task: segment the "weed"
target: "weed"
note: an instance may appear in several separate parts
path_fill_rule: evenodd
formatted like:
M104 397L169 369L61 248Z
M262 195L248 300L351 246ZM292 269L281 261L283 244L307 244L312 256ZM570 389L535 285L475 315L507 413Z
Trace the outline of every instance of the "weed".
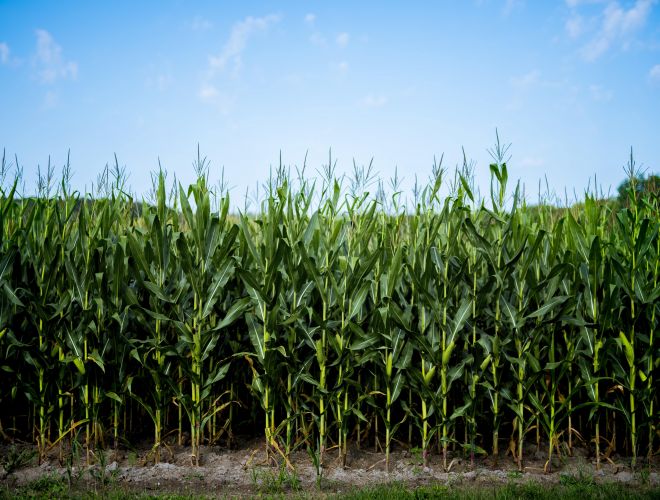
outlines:
M522 472L513 470L515 471L508 471L507 474L507 478L510 480L514 480L522 478L523 475Z
M423 466L423 452L422 448L418 447L413 447L409 449L410 457L410 465L417 466Z
M262 494L282 494L286 492L297 492L301 491L301 485L300 480L295 472L289 471L284 464L283 464L276 473L269 469L261 469L255 468L251 469L251 480L253 485L258 492Z
M7 474L11 474L17 470L30 464L36 456L36 450L29 448L20 449L16 446L12 445L4 459L0 463L4 468Z
M586 474L583 470L579 469L577 474L573 474L565 473L560 474L560 484L564 486L578 486L582 487L589 486L593 486L595 482L593 475Z
M128 452L127 458L128 462L131 467L135 467L137 465L138 461L138 456L137 452L131 450L131 451Z
M46 475L15 490L0 490L0 499L5 499L27 498L31 499L46 498L62 498L67 496L67 485L63 478L55 475Z
M648 464L647 466L642 468L635 472L635 475L638 480L640 484L645 485L645 486L650 484L650 467Z

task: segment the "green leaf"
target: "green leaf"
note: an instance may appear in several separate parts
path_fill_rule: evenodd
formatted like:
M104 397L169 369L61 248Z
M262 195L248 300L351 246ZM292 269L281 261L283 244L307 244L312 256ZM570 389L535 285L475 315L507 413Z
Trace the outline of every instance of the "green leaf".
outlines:
M202 312L202 318L206 318L212 311L215 304L218 299L218 295L221 288L225 286L234 270L233 262L229 259L224 262L222 267L215 275L213 281L208 290L206 296L206 300Z
M379 338L375 335L361 339L357 339L350 345L350 350L355 351L361 351L365 350L379 342Z
M7 283L3 283L3 288L7 297L9 298L10 302L19 307L25 307L22 301L19 299L14 290L11 289Z
M123 402L122 398L114 392L112 391L107 391L106 393L105 391L105 396L109 398L114 400L120 404L124 403Z
M218 382L224 379L228 372L230 367L230 362L226 362L218 368L214 374L205 381L204 387L212 386Z
M91 353L88 353L88 359L92 361L99 366L99 367L105 374L105 366L103 361L100 355L96 349Z
M243 315L245 311L249 308L250 304L250 298L245 297L236 301L235 301L227 312L223 320L219 324L217 328L220 329L229 326L234 323L237 319Z
M361 309L369 292L370 286L370 282L365 282L357 292L351 297L350 308L348 316L345 320L350 321L357 316Z
M544 316L549 312L559 305L563 304L568 300L568 296L556 296L547 301L539 308L535 311L528 315L527 318L540 318Z
M249 313L246 316L246 320L248 324L249 330L249 336L253 346L258 359L263 364L265 357L265 348L264 339L260 328L253 314Z
M392 405L398 398L404 385L404 380L403 371L398 371L394 378L392 387L391 400Z
M463 327L465 323L471 315L471 307L472 303L470 298L466 297L462 299L461 303L452 320L450 328L450 333L448 338L448 342L451 343L458 333Z

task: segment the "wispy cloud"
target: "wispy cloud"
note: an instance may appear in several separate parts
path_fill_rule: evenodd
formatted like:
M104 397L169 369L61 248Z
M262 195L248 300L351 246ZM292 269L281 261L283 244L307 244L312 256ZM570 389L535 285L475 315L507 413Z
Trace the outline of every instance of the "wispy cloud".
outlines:
M341 74L345 74L348 72L349 68L349 63L346 61L340 61L340 62L333 64L332 63L332 68Z
M609 0L565 0L565 2L569 7L573 8L577 7L581 5L590 4L595 4L604 3L608 1Z
M250 38L255 34L266 30L281 19L279 15L272 14L262 17L248 17L234 25L227 41L218 55L209 57L209 68L213 71L223 71L230 63L236 72L242 64L242 55Z
M347 46L349 46L348 45L350 41L350 36L347 32L343 32L338 34L336 38L336 42L338 46L343 48Z
M377 94L369 94L360 101L361 105L368 108L379 108L384 106L388 101L387 97L381 94L375 95Z
M596 34L581 48L580 52L583 58L588 61L595 61L614 46L620 46L625 48L646 23L656 0L636 0L634 4L628 8L621 6L618 1L608 1L598 17L598 28ZM570 37L571 32L576 33L577 27L568 20L566 27ZM568 4L574 9L585 2L573 1Z
M510 78L510 82L513 86L518 88L525 89L529 88L539 83L540 83L540 71L536 70L529 71L529 72L519 76L515 76Z
M224 91L217 86L211 83L203 83L198 92L199 99L206 104L214 108L221 113L225 115L228 115L234 107L237 99L235 94Z
M543 167L546 165L546 161L544 158L531 156L526 156L521 159L519 163L520 167L528 169L535 169Z
M37 47L34 59L38 78L42 83L51 84L61 79L76 79L78 71L78 66L76 62L67 60L63 57L61 45L57 44L53 37L48 31L41 29L37 29L35 33L37 40Z
M198 96L203 100L208 102L214 100L219 94L218 89L213 85L207 82L203 82L199 89Z
M10 49L7 43L1 41L0 46L0 64L8 64L9 62L10 53Z
M316 14L312 13L307 13L304 18L304 21L307 26L314 30L309 37L309 41L314 45L320 47L327 47L327 41L321 32L316 29L316 22L317 18Z
M309 38L310 42L314 45L321 47L325 47L327 45L327 41L323 35L319 32L314 32Z
M502 9L502 13L505 17L506 16L510 15L514 10L523 6L524 6L524 0L505 0L504 5Z
M660 83L660 64L656 64L650 69L649 73L649 77L653 82Z
M173 81L172 75L168 72L164 72L162 73L158 73L148 77L145 82L145 86L148 88L153 89L160 91L164 91L168 89L171 85Z
M580 88L564 78L559 78L553 74L550 75L538 69L532 69L524 73L517 75L512 75L508 80L509 88L508 97L504 104L505 108L509 111L514 111L518 112L524 110L532 101L536 101L540 99L544 101L560 99L567 99L580 91Z
M583 17L576 13L572 13L568 20L566 21L565 26L566 32L568 33L569 37L574 39L579 37L583 33L584 29L584 22Z
M213 27L213 23L207 19L203 17L198 15L196 16L188 23L188 27L193 31L200 32L204 32L209 30Z
M241 21L234 24L227 40L218 54L209 56L206 74L201 82L198 94L199 100L217 105L224 112L228 112L235 98L220 91L216 81L218 74L230 69L234 77L238 76L242 65L242 59L250 38L259 33L265 31L280 20L280 15L271 14L261 17L248 17Z
M591 96L594 101L603 102L607 102L612 100L614 93L610 90L605 88L600 85L589 85L589 91Z

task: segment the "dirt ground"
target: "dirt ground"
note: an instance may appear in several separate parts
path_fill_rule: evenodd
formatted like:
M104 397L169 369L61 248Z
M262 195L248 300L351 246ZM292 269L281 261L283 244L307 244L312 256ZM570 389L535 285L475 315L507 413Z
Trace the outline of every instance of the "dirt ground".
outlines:
M111 484L130 491L162 492L192 494L247 496L260 493L292 493L312 494L320 488L323 493L337 493L389 482L399 482L411 487L431 484L487 486L502 484L531 482L549 484L571 481L615 482L639 486L657 487L660 483L660 465L657 460L648 465L644 462L633 473L626 458L616 457L604 462L598 472L592 458L587 457L584 450L575 450L575 456L555 459L552 473L544 473L545 453L536 451L535 446L528 449L524 472L520 473L510 455L501 457L496 466L491 459L477 459L473 469L468 461L457 456L450 459L449 471L443 471L441 458L436 454L431 456L429 467L423 467L421 453L400 448L393 450L389 473L385 469L384 453L367 450L350 449L346 468L341 467L336 450L328 450L320 481L310 456L304 451L294 452L289 463L266 464L263 440L245 442L239 449L231 450L220 447L202 447L200 467L191 466L190 448L174 447L162 450L161 463L154 465L147 449L139 451L106 451L103 457L97 454L95 464L87 466L83 463L64 465L59 464L58 453L55 449L41 465L31 464L18 468L10 473L0 466L0 485L11 488L27 484L45 477L59 477L82 489L99 487ZM0 457L7 457L10 446L0 446Z

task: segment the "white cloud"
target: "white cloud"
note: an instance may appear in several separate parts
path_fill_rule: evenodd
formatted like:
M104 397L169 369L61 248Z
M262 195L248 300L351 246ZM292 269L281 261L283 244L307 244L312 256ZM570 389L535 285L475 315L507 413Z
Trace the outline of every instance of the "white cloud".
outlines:
M208 105L213 107L221 113L225 115L229 114L233 107L236 101L236 96L222 91L212 83L203 82L200 87L198 92L198 96L200 100Z
M584 24L583 19L580 15L576 14L572 14L570 18L566 21L565 26L566 31L571 38L577 38L583 33L584 29Z
M607 52L614 44L621 43L624 47L631 37L644 26L651 12L655 0L636 0L634 4L628 8L623 7L616 1L608 2L600 17L600 26L596 35L582 48L581 53L584 59L588 61L594 61Z
M59 79L65 79L69 78L74 79L77 77L78 67L76 62L72 61L68 61L63 58L61 46L57 44L51 34L47 30L37 29L35 33L37 38L37 51L34 59L37 70L37 76L42 83L52 84Z
M2 42L1 44L0 42L0 63L3 64L7 64L9 61L10 51L9 47L7 43Z
M650 69L649 74L650 79L655 82L660 83L660 64L656 64Z
M230 35L222 50L218 55L209 57L209 68L213 71L218 70L223 71L230 62L233 66L234 70L238 70L242 63L242 55L247 45L248 40L257 32L264 31L280 20L280 16L271 14L263 17L248 17L244 20L234 24Z
M594 4L603 3L609 0L566 0L565 2L569 7L573 8L586 4Z
M384 106L388 102L387 98L383 95L378 95L370 94L361 100L361 104L366 107L371 108L379 108Z
M213 101L217 97L219 93L216 87L209 83L203 82L198 93L198 94L201 99L208 102Z
M527 156L522 158L519 163L522 168L528 168L533 169L542 167L546 165L546 161L544 158Z
M350 39L350 35L346 32L342 32L337 35L336 40L337 45L343 48L347 46L349 43Z
M194 31L200 32L204 32L209 30L213 27L213 23L207 19L203 18L204 17L198 15L193 18L193 20L188 23L189 28Z
M145 84L147 88L154 89L160 91L164 91L168 89L171 85L173 81L173 76L169 73L161 73L153 75L147 78Z
M589 85L589 91L593 100L601 102L606 102L610 101L613 97L613 92L599 85Z
M228 113L236 97L220 91L215 81L217 73L225 71L230 65L234 76L237 76L242 65L242 57L251 37L260 32L266 31L271 26L281 20L279 15L272 14L261 17L248 17L241 21L234 24L228 38L219 54L209 56L207 70L198 90L199 100L216 105L224 113Z
M324 47L328 44L325 38L322 34L318 32L314 32L310 37L309 39L312 44L317 46Z
M516 9L523 6L525 2L523 1L525 0L506 0L503 7L502 12L503 16L507 16L510 14Z
M316 20L316 15L313 13L307 13L304 19L307 24L314 24Z
M527 73L523 75L511 78L510 83L515 87L521 88L525 89L540 83L540 72L537 70L532 70Z
M341 61L332 66L341 74L344 74L348 72L349 68L349 63L346 61Z

